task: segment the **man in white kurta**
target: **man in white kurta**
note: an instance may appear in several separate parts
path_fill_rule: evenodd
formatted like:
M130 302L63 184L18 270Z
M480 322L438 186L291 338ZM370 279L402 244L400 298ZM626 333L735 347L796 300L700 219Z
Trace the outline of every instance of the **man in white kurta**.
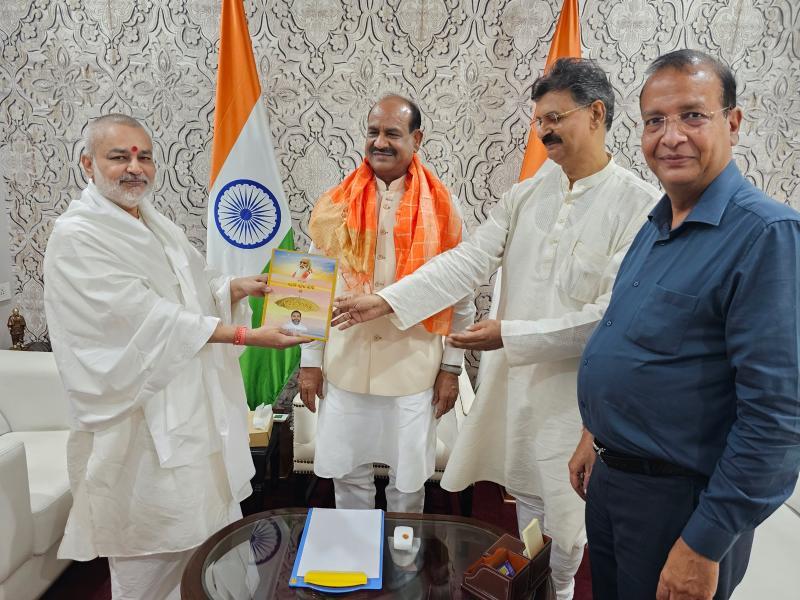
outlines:
M572 597L574 574L581 560L585 538L583 504L570 485L567 464L582 431L576 398L577 359L607 306L615 275L628 247L658 195L657 190L614 162L605 151L604 137L613 115L613 94L604 73L589 60L561 62L534 84L535 121L550 158L533 177L512 187L468 240L389 288L377 292L379 298L362 298L341 306L355 321L371 317L367 310L374 305L374 315L392 312L401 329L410 326L471 290L502 265L503 279L496 320L480 322L462 335L449 336L461 347L497 351L483 353L483 377L470 413L457 440L441 483L443 488L456 491L482 479L502 484L516 498L520 530L535 516L554 541L551 564L559 600Z
M320 398L314 469L319 477L333 478L337 508L371 508L375 506L374 462L389 465L389 482L386 489L387 509L394 512L422 512L424 507L424 482L435 472L436 420L452 408L458 393L458 379L463 359L463 350L443 346L443 338L419 324L402 332L386 318L362 328L344 332L331 329L328 343L314 342L303 347L301 362L300 383L302 401L313 411L316 407L316 397ZM374 178L376 232L371 288L378 291L396 281L397 262L395 241L398 234L396 218L403 200L414 153L422 139L418 109L407 99L391 96L380 100L369 113L366 152ZM474 308L469 293L449 303L456 304L452 319L452 330L461 330L474 320ZM349 291L341 268L336 295ZM315 217L312 213L311 234L315 240ZM310 251L328 253L314 243ZM323 372L327 390L322 389Z
M182 231L155 210L148 196L155 176L151 138L137 121L124 115L107 115L87 125L86 149L80 160L91 181L55 224L44 259L45 309L55 359L68 397L73 430L66 449L73 502L58 557L85 561L100 556L109 557L113 599L178 598L180 577L191 551L220 528L241 516L238 503L251 493L249 481L254 471L248 448L246 401L233 342L276 347L301 341L274 330L237 328L230 323L249 323L247 296L267 292L263 276L232 279L211 273Z

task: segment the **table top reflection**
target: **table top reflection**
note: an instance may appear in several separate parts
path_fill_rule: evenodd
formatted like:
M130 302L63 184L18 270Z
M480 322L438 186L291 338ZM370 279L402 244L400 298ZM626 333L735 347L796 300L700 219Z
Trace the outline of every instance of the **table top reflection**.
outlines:
M384 598L417 600L424 598L433 600L462 599L461 583L464 571L504 533L501 529L480 521L455 516L386 513L384 531L383 586L381 590L366 590L344 594L328 594L305 588L293 588L288 585L308 510L299 508L268 511L251 515L228 526L213 536L197 550L187 566L181 585L181 598L222 600L347 597L352 598ZM388 539L397 525L410 525L420 542L413 552L396 552Z

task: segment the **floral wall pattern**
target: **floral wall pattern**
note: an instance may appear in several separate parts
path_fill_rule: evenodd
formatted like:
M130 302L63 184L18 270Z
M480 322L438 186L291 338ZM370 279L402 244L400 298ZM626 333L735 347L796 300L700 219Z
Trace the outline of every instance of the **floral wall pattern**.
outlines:
M305 247L308 215L316 197L360 162L366 109L382 94L395 91L418 99L424 114L424 158L464 202L470 227L480 223L502 193L516 181L530 124L529 89L546 56L561 0L244 0L281 172L299 244ZM196 246L204 250L220 0L4 0L0 6L0 207L9 214L13 293L35 337L47 335L42 305L42 259L52 224L85 182L78 165L82 130L88 119L110 111L128 112L146 121L153 133L159 163L156 205L181 226ZM748 176L777 199L800 208L800 7L794 0L581 0L582 49L608 70L616 93L618 115L607 140L618 161L651 179L637 147L638 91L648 63L660 53L682 47L700 48L723 58L735 71L746 118L736 157ZM475 296L479 311L487 310L491 289L487 284Z

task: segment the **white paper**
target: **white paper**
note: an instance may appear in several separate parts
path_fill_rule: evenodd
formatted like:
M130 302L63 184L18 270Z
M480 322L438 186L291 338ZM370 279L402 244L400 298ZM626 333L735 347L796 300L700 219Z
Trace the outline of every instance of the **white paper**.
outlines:
M308 571L364 572L369 580L381 576L381 539L383 511L378 510L328 509L313 508L309 522L297 575L303 578Z

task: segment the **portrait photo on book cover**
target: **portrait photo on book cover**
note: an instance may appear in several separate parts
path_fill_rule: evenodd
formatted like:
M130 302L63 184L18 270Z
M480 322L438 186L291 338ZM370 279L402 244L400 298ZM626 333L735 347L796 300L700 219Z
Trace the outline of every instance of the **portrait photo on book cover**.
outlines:
M300 335L325 341L328 335L337 275L337 260L321 256L288 250L274 249L269 269L269 285L272 289L264 305L263 324L279 328L292 335Z

